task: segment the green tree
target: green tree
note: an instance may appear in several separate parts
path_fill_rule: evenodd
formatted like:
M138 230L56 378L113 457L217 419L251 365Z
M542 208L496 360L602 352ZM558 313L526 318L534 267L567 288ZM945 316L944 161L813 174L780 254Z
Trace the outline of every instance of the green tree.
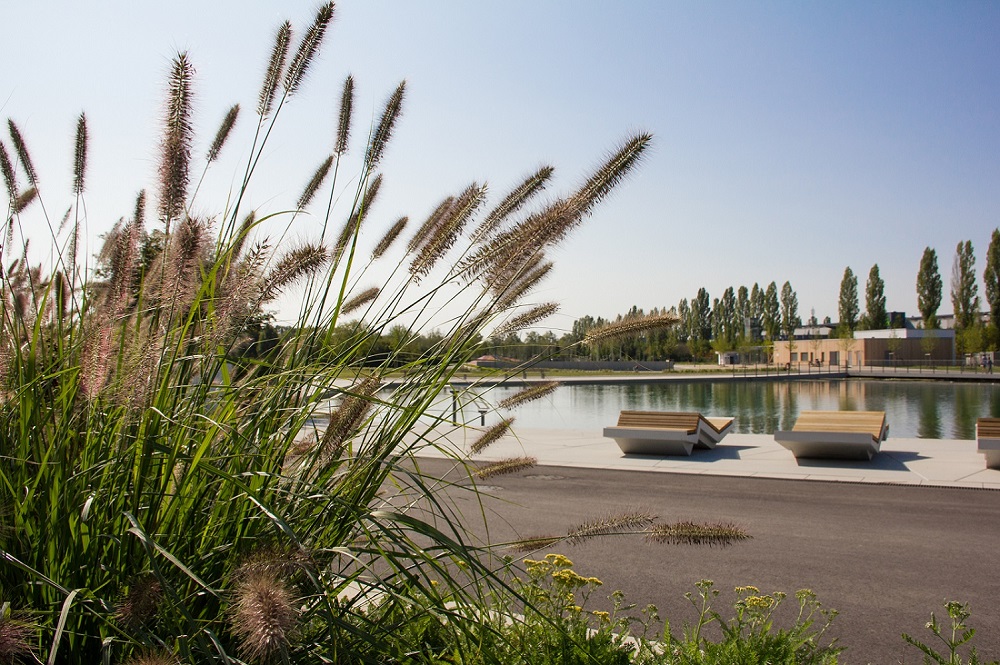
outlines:
M866 306L865 323L867 328L873 330L880 330L888 328L888 315L886 309L886 299L884 293L884 283L880 276L878 265L874 264L870 271L866 287Z
M977 320L979 305L978 286L976 282L975 271L975 257L971 241L958 242L952 272L951 297L955 320L956 329L966 329L974 326Z
M984 273L985 296L989 305L991 336L996 343L997 332L1000 327L1000 229L994 229L987 252L986 265Z
M763 308L761 314L761 322L763 330L766 331L767 337L772 341L778 338L781 328L780 308L776 283L773 280L768 286L764 294L763 303Z
M687 298L682 298L676 309L679 320L679 325L675 327L678 333L679 342L686 343L689 336L691 310Z
M844 272L840 287L839 304L838 303L839 324L842 336L851 333L856 328L859 312L858 287L857 278L851 269L847 267Z
M794 331L796 328L801 326L801 319L798 313L798 301L797 296L790 283L787 280L783 285L781 290L780 311L780 321L781 329L788 339L792 339Z
M918 308L923 319L924 329L938 329L938 323L936 314L942 299L943 286L938 267L936 252L931 247L926 247L922 256L918 273L916 285L918 300Z
M746 325L747 320L750 316L750 311L749 290L744 286L740 286L737 291L736 302L736 313L737 337L745 337Z

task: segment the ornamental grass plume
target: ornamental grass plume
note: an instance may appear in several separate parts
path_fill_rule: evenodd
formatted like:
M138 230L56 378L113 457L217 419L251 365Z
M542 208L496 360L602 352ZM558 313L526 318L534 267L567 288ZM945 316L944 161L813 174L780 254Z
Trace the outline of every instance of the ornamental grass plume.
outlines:
M561 384L557 381L550 381L531 385L512 395L502 400L498 403L498 407L502 409L512 409L518 406L547 396L556 390Z
M373 259L378 259L392 246L395 241L401 234L407 225L409 220L408 216L403 216L395 221L389 228L373 249L372 256Z
M264 119L271 115L280 78L284 68L290 46L292 31L290 22L285 21L276 32L269 61L265 71L264 80L258 98L257 113Z
M85 185L90 199L95 180L85 167L87 114L77 121L71 203L61 225L52 223L38 195L38 178L17 125L8 120L11 143L0 142L0 165L10 204L0 259L0 392L0 502L5 524L0 533L0 584L5 600L39 618L29 637L40 653L25 656L13 648L25 634L4 616L0 629L0 652L48 662L142 662L143 657L188 663L282 660L299 663L390 662L425 648L407 619L446 611L448 634L474 635L482 607L504 583L486 551L474 544L453 501L414 459L452 425L438 408L463 366L481 353L483 341L499 323L520 328L553 311L556 305L527 305L520 301L552 268L543 251L561 236L544 230L547 222L571 224L588 208L576 199L603 197L599 182L531 210L552 169L544 166L491 208L487 183L478 181L433 210L377 290L357 256L385 257L411 216L379 221L373 208L382 182L381 167L405 99L405 81L396 88L353 157L348 157L354 79L345 81L336 136L303 160L321 163L297 199L276 200L265 167L287 102L306 86L333 13L327 2L293 49L290 22L277 29L256 103L259 116L246 155L228 181L238 183L214 205L189 185L192 172L226 167L240 105L231 105L206 152L195 155L194 59L181 52L169 70L155 189L136 187L135 206L109 231L97 256L73 258ZM32 264L21 228L52 228L54 260L50 270ZM343 258L325 236L332 213L347 221ZM275 307L301 283L297 317L277 323ZM480 433L472 451L481 452L510 430L511 418ZM533 386L504 402L505 409L548 394L556 383ZM479 468L482 478L529 467L530 457ZM374 622L371 606L343 594L360 585L382 599ZM336 182L341 159L351 174L348 184ZM296 214L328 201L325 215ZM254 210L243 207L249 200L269 202Z
M576 544L595 537L643 531L650 528L654 523L656 516L645 511L636 510L612 515L597 519L574 528L566 536L566 541L571 544Z
M224 117L206 154L206 162L211 163L217 160L235 125L239 114L240 108L240 104L234 104L227 112Z
M584 338L584 344L591 344L609 340L620 339L672 327L678 323L679 319L675 314L666 313L642 317L626 318L621 321L597 328L593 328L587 332Z
M750 539L752 536L736 524L720 522L716 523L700 524L688 521L683 521L670 524L659 524L652 526L646 538L651 542L673 544L694 545L727 546L739 541Z
M525 456L508 458L480 466L473 470L473 475L479 479L483 480L502 475L506 475L519 472L534 467L537 463L537 458Z
M342 91L338 117L337 129L334 147L334 154L338 155L342 155L347 152L349 141L353 108L354 88L354 81L353 76L348 75L345 80Z
M380 161L394 129L396 123L401 113L405 94L406 83L404 79L395 89L387 101L378 125L375 130L369 145L365 160L367 169L373 171Z
M481 453L491 445L505 436L509 431L514 421L513 417L504 419L488 428L470 445L469 450L470 454L475 455Z
M160 181L160 215L169 236L171 221L181 218L184 209L189 181L190 159L193 139L192 112L192 94L191 87L194 71L186 52L179 54L174 62L169 79L168 97L165 110L164 137L162 141L159 173Z
M527 311L513 317L506 322L497 327L494 331L494 335L501 336L525 329L536 324L555 313L559 308L558 303L546 303L534 307Z
M356 295L345 301L341 308L341 313L345 315L353 312L370 303L376 299L380 292L378 287L369 287Z
M0 615L0 663L10 663L27 662L34 658L31 646L37 635L37 627L21 619L8 608L4 608Z
M234 633L240 643L242 653L251 661L260 662L268 660L281 653L287 653L293 633L298 623L298 613L295 595L289 586L277 576L266 571L254 571L238 581L231 610L231 620Z
M87 138L88 134L85 114L82 112L78 118L75 145L73 171L73 193L79 195L84 191L87 162Z

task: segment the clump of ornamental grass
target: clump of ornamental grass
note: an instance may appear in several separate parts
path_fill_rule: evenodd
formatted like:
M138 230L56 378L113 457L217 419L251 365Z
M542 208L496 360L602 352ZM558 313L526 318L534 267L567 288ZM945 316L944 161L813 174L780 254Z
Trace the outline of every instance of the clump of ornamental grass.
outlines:
M474 357L490 329L534 325L555 308L524 301L553 267L544 259L635 166L652 139L645 133L629 138L575 190L544 205L536 200L553 172L545 166L491 206L487 183L476 182L444 198L409 239L403 237L410 215L382 218L381 193L392 182L390 148L405 102L405 81L393 89L372 127L351 132L354 78L345 81L329 146L318 145L299 197L269 209L245 209L247 200L272 200L260 175L280 118L295 122L294 109L333 18L333 3L324 3L301 36L286 21L275 33L255 103L230 106L202 152L194 112L198 91L194 54L178 54L168 73L156 182L135 188L135 205L108 232L94 262L77 252L86 221L89 147L85 115L77 122L69 211L57 221L46 213L61 192L38 178L26 138L12 119L0 144L0 171L8 194L0 262L0 497L5 525L0 531L0 586L7 601L31 615L34 656L46 662L380 662L421 652L421 642L392 621L373 621L371 599L378 596L383 616L449 616L448 628L465 632L480 606L497 577L484 550L469 545L461 524L412 460L449 422L434 411L461 365ZM198 193L231 152L246 155L235 176L236 188L216 208ZM36 264L25 237L27 229L47 229L54 258L49 265ZM0 627L5 653L19 656L25 632L5 617ZM297 320L277 327L270 310L292 292L299 301ZM503 435L510 422L479 439L480 451ZM409 343L427 329L439 331L425 347ZM545 386L520 395L510 406L545 395ZM367 139L360 150L350 150L351 135ZM245 137L249 148L232 150L236 137Z

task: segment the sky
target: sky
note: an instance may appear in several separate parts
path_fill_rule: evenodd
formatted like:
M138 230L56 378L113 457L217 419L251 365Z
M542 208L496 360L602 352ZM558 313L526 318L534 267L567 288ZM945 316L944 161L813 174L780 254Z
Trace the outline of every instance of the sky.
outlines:
M647 311L693 298L702 286L718 298L728 286L790 282L797 294L800 316L837 319L838 288L846 266L857 275L864 310L864 285L872 265L878 264L890 310L917 314L915 281L924 247L935 249L946 292L940 313L951 313L950 280L956 244L972 240L981 297L986 248L1000 212L1000 2L718 2L519 0L504 2L341 0L322 51L264 156L267 169L247 204L262 210L286 210L331 148L341 85L347 73L355 78L355 133L371 126L397 83L407 80L406 107L383 162L386 183L371 217L386 227L402 214L422 221L447 194L457 193L472 181L488 182L493 202L542 164L556 167L552 195L571 192L625 137L651 131L655 142L641 165L554 254L557 267L536 293L540 301L559 300L563 308L541 326L562 332L583 315L611 317L637 306ZM287 18L300 35L311 21L317 4L295 0L116 2L3 2L0 14L7 29L0 43L0 117L17 123L33 156L49 218L58 220L71 203L73 137L77 115L86 111L90 140L84 209L91 254L98 236L130 212L139 189L154 191L166 72L175 53L186 50L196 69L194 121L201 155L230 104L243 105L240 131L247 132L275 30ZM205 214L215 213L241 171L245 153L230 147L207 177L194 207ZM43 220L24 230L39 247L49 235ZM306 217L290 233L308 239L318 227ZM283 303L278 319L294 317L294 303Z

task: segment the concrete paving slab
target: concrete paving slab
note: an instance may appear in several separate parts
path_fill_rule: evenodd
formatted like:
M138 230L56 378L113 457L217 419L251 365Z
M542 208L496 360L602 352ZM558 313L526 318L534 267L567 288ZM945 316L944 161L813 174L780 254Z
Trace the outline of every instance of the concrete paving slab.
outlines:
M490 462L512 457L531 456L541 465L680 473L799 479L832 482L851 482L986 488L1000 490L1000 470L986 468L984 457L977 451L976 441L891 438L883 442L881 452L870 461L818 460L798 460L767 434L730 434L713 450L695 449L691 456L657 456L623 455L613 440L589 430L526 429L502 438L481 454L471 457L472 462ZM455 454L463 455L481 432L477 427L464 428L438 428L430 438L441 443ZM431 457L442 457L445 453L427 447L420 454Z

